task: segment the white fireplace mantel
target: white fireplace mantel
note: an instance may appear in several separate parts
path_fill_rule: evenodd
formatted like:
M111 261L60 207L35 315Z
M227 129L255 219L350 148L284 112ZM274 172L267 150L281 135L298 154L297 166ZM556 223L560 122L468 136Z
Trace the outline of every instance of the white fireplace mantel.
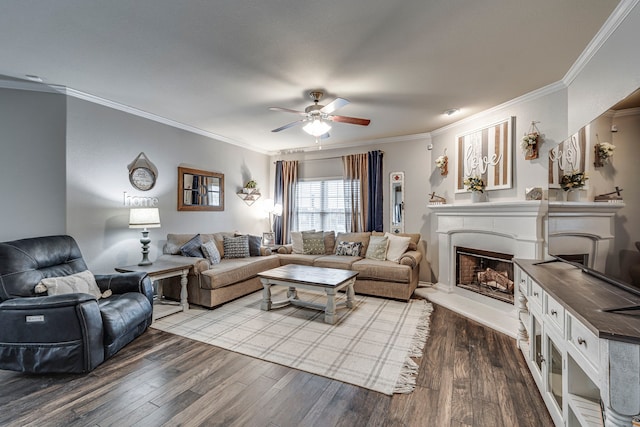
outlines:
M515 337L517 329L516 316L516 308L512 305L468 291L456 286L455 263L455 248L459 246L476 249L510 254L517 258L540 259L544 253L544 218L547 208L547 201L521 201L510 201L459 204L429 205L437 219L436 232L438 236L438 280L435 292L450 294L444 299L456 302L448 307L482 323ZM514 298L518 300L518 290L516 286ZM429 298L434 300L439 297L432 294Z

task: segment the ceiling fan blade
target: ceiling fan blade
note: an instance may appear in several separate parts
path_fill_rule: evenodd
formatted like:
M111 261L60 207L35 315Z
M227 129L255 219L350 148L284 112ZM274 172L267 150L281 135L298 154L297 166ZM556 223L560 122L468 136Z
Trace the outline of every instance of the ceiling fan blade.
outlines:
M307 113L303 111L301 111L290 109L278 107L269 107L269 110L274 111L278 111L292 113L302 115L307 115Z
M345 116L330 116L326 119L336 122L352 124L367 126L371 123L369 119L358 118Z
M289 128L304 122L304 120L300 120L293 122L272 130L272 132L278 132Z
M320 110L321 112L326 114L330 114L334 111L350 103L350 101L346 99L342 98L336 98L335 100L325 106Z

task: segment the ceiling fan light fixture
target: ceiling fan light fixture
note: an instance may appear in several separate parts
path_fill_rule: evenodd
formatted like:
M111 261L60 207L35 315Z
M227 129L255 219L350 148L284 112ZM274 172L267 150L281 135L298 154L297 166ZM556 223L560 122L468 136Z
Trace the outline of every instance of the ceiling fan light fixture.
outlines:
M316 118L311 121L303 127L303 130L309 134L315 137L319 137L324 134L328 132L331 128L329 124L320 119Z

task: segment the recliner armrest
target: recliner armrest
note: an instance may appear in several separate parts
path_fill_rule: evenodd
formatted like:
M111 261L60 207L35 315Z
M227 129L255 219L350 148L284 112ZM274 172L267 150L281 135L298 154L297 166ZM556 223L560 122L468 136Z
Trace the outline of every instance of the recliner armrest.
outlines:
M153 305L153 284L147 273L141 272L129 272L125 273L121 273L101 275L94 275L99 288L103 292L110 288L113 294L123 294L129 292L136 292L144 294L148 298L151 305Z
M65 307L72 307L84 302L93 300L96 301L95 297L89 294L83 293L73 293L69 294L65 294L49 296L22 298L13 298L0 303L0 310L7 308L15 310L40 310Z

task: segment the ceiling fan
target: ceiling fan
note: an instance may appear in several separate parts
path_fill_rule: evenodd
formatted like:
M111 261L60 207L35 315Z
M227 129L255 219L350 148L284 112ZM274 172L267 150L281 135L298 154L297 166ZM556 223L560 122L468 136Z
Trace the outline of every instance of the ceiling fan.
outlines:
M310 92L309 95L313 100L314 104L310 105L301 111L277 107L268 108L273 111L280 111L292 113L303 116L301 119L272 130L272 132L278 132L300 124L307 123L302 129L314 137L323 139L329 137L328 131L332 128L328 122L336 122L368 126L370 122L370 119L357 118L331 114L336 110L350 103L348 100L343 98L337 98L325 106L318 103L324 95L323 91L316 90Z

